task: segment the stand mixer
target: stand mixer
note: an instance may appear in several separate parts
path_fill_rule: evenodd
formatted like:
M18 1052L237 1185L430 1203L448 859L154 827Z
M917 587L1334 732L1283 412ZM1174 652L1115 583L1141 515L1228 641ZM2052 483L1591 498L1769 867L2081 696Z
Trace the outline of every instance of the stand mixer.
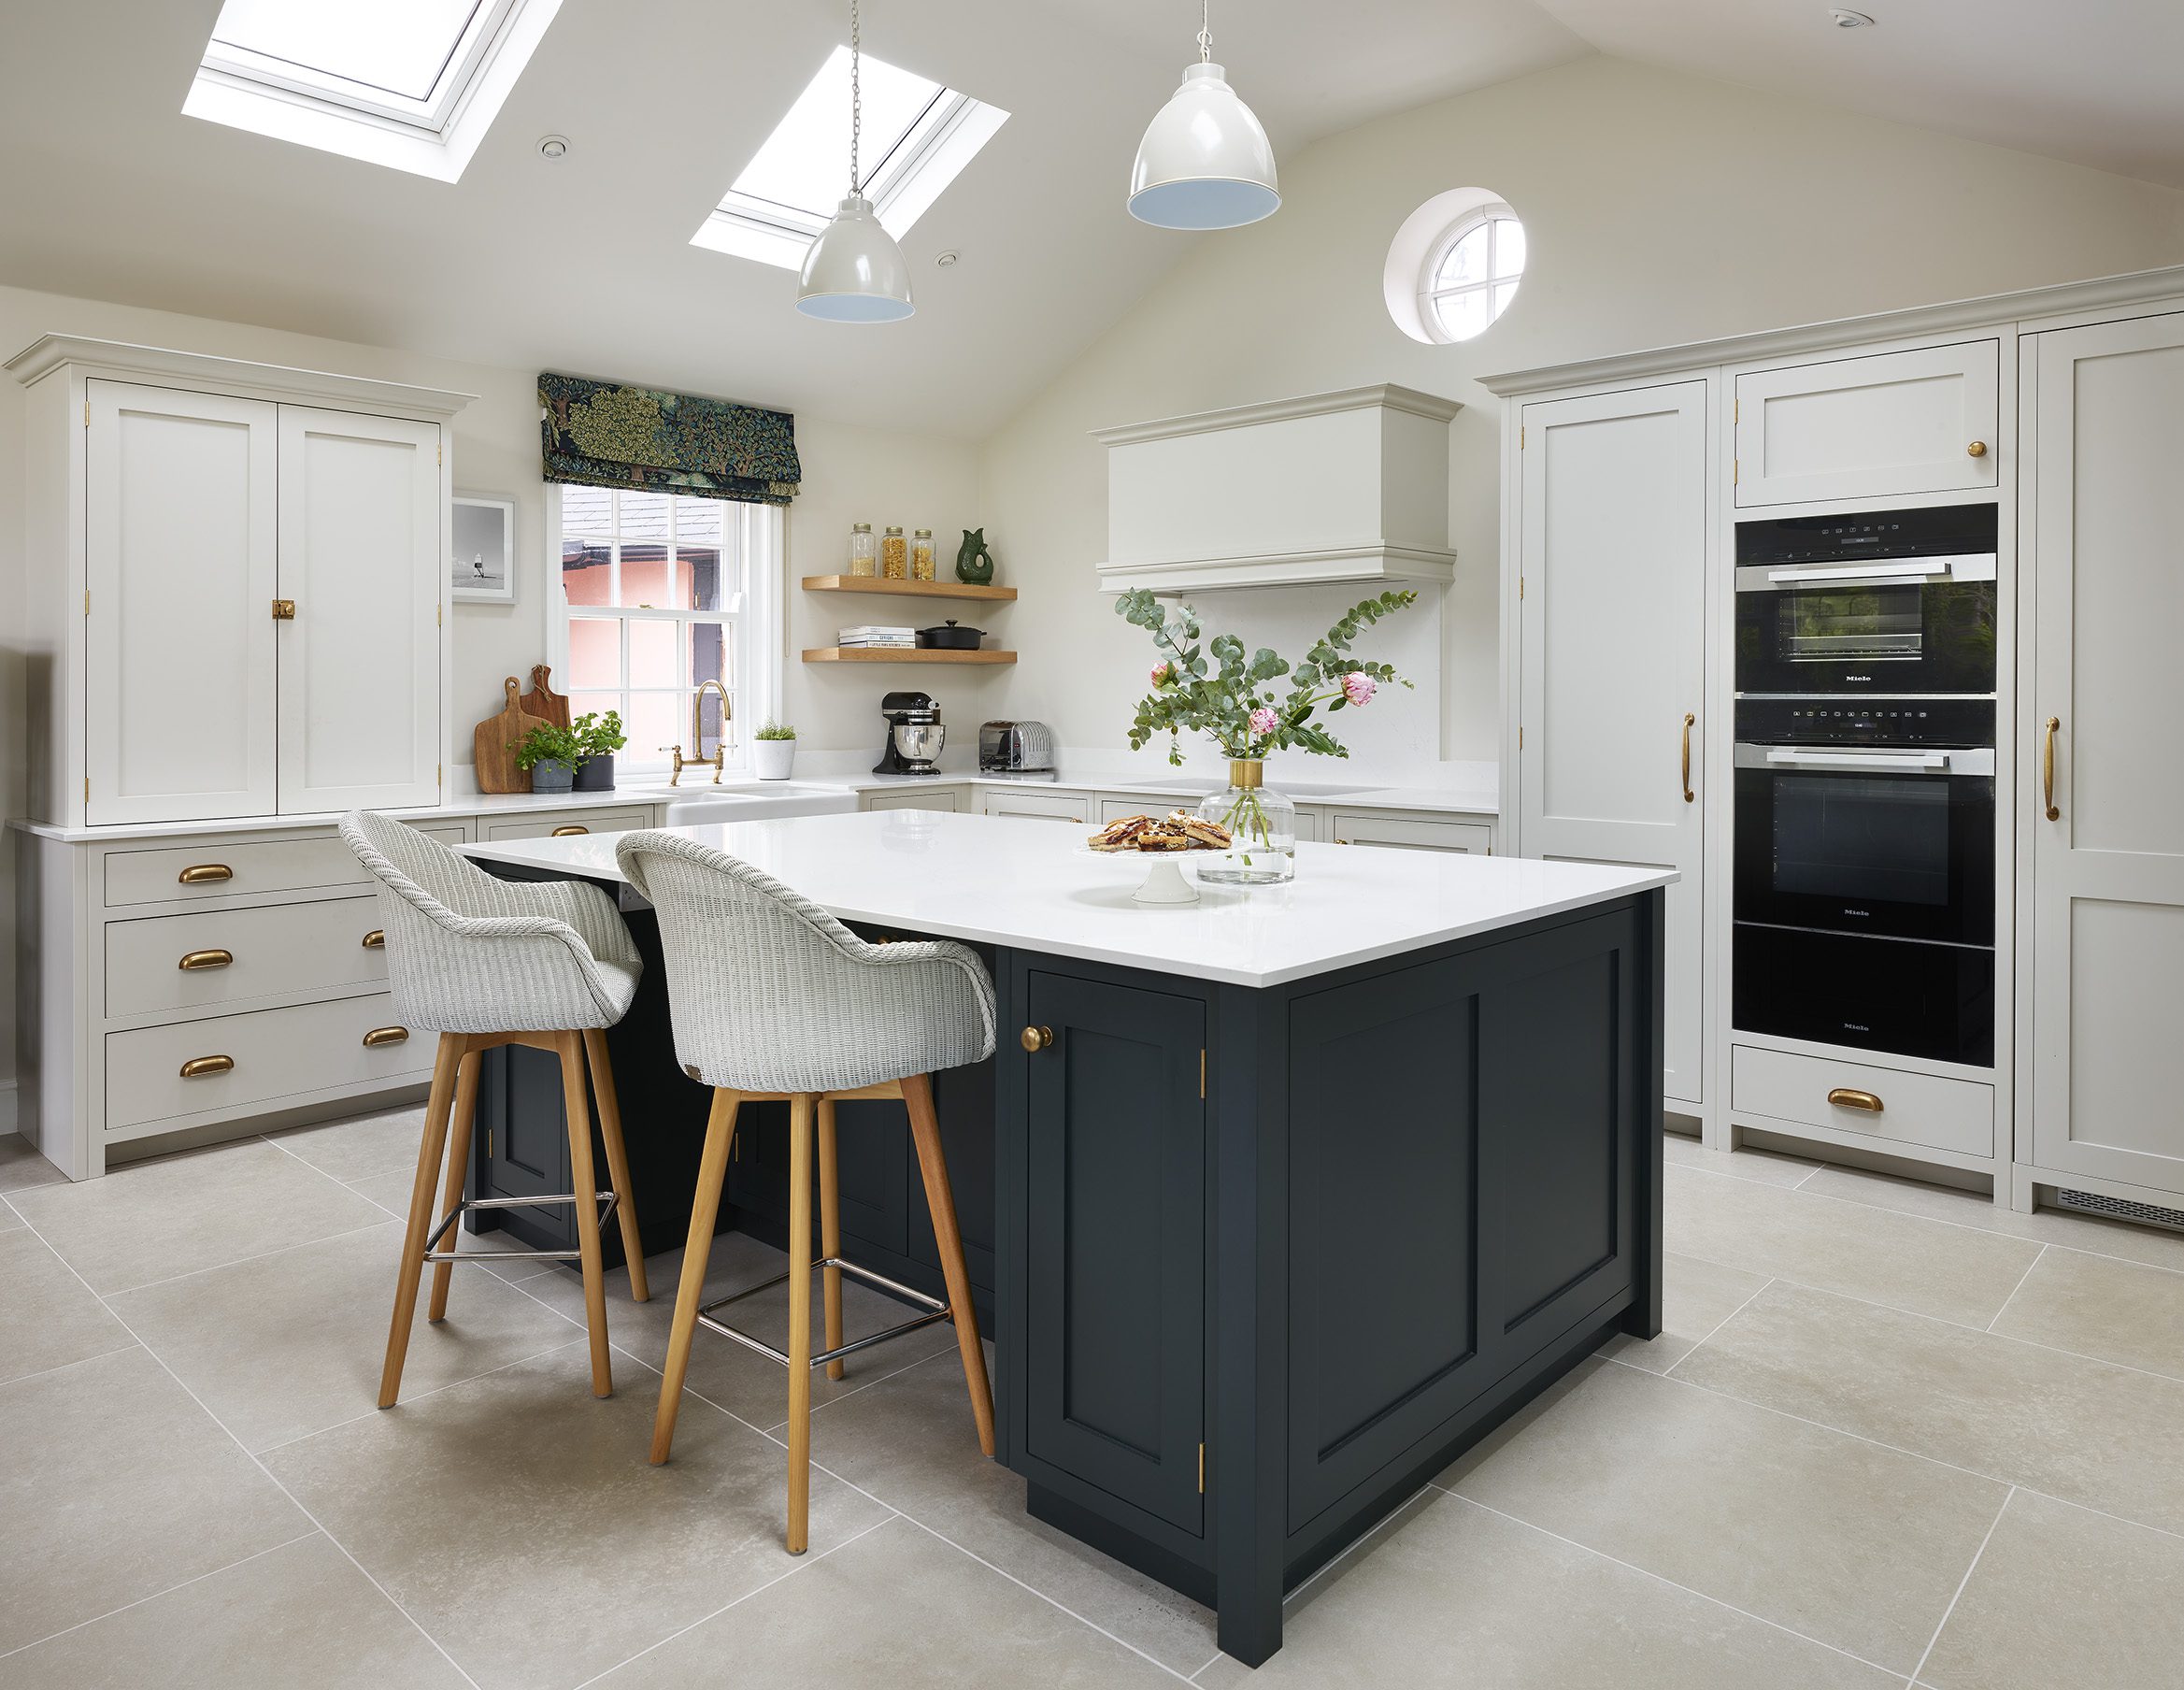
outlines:
M937 776L937 760L945 740L945 729L939 720L939 707L926 693L911 691L900 691L884 694L880 709L889 727L880 760L872 772L878 775Z

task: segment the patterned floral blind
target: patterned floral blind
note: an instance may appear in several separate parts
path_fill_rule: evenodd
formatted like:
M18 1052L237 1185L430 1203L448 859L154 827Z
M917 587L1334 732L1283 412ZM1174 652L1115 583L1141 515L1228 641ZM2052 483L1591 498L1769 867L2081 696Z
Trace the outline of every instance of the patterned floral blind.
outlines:
M538 379L544 476L546 482L645 489L741 502L787 505L797 493L801 473L791 414L704 398L542 372Z

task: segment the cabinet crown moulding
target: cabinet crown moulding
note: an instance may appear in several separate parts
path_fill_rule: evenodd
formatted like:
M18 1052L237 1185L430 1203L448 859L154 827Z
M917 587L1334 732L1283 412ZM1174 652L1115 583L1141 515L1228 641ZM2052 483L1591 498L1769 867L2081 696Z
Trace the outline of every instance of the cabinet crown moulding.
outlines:
M1094 431L1109 451L1109 557L1097 566L1103 591L1147 588L1157 594L1324 583L1361 585L1392 581L1445 585L1453 580L1456 553L1449 544L1449 422L1463 407L1455 401L1391 384L1375 384Z
M378 414L436 419L450 417L464 408L477 395L393 381L304 369L92 337L48 333L0 365L26 387L65 365L83 365L98 376L142 380L155 385L182 384L248 397L326 405L329 400L350 403Z

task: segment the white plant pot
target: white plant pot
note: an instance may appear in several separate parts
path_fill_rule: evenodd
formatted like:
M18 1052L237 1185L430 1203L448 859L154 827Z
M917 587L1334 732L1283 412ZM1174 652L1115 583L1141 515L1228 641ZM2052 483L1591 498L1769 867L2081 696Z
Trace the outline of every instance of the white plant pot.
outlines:
M795 740L760 740L752 741L756 776L762 781L785 781L791 778L796 747Z

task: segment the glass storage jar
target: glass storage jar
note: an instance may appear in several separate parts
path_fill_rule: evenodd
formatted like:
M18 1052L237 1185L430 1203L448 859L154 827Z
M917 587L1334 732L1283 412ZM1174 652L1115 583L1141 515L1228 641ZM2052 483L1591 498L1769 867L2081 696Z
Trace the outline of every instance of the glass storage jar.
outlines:
M877 572L877 551L871 525L866 523L859 523L852 525L849 551L849 573L854 577L874 577Z
M908 579L908 551L902 528L896 524L885 527L880 545L880 571L884 579L898 580Z
M921 581L932 581L935 580L935 557L932 531L924 527L914 531L910 551L910 570L912 579Z

